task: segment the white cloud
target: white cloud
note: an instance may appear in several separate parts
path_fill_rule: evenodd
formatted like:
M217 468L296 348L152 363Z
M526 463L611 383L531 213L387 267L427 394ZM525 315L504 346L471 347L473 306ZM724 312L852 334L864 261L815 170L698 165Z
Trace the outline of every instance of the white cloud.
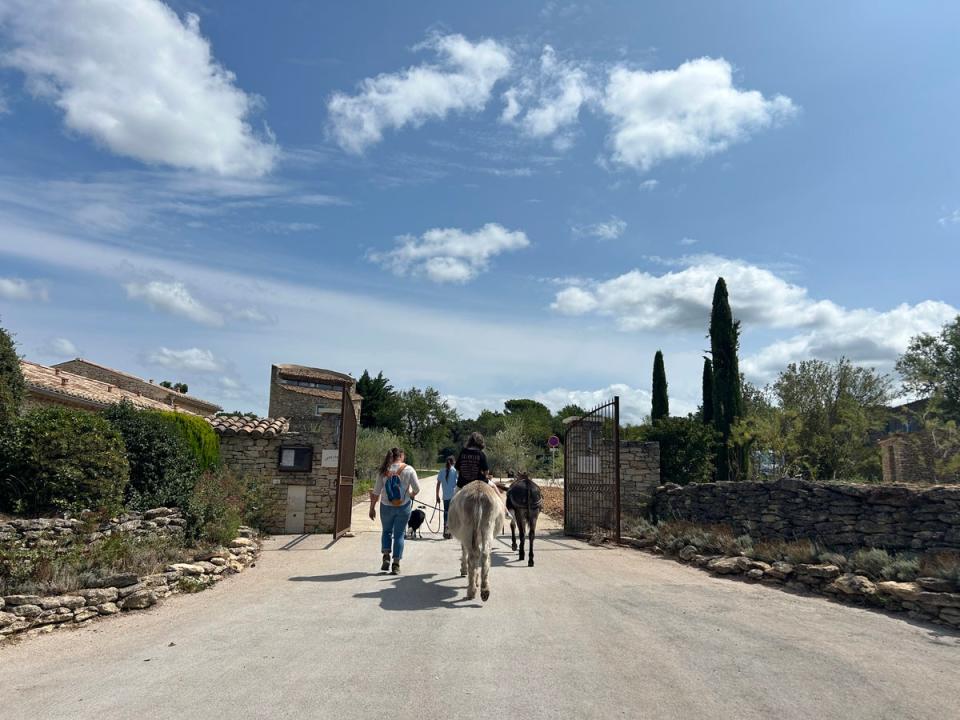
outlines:
M626 231L627 223L617 216L612 216L609 220L591 225L579 226L574 226L572 229L575 235L582 236L590 236L606 240L618 239Z
M960 224L960 208L959 208L938 219L939 224L943 226L951 225L956 224Z
M620 396L620 413L622 422L638 424L651 412L651 395L650 391L619 383L595 390L573 390L565 388L556 388L543 392L535 393L532 399L542 403L555 413L567 405L574 404L586 410L590 410L597 406L610 400L615 396ZM674 414L678 413L680 409L675 407Z
M732 143L744 141L753 133L792 116L797 108L788 97L779 94L767 100L760 92L741 90L734 86L731 65L724 59L702 58L685 62L675 69L656 71L632 70L620 65L610 72L601 105L614 125L609 139L613 162L646 171L666 160L677 157L700 158L723 151Z
M40 300L45 301L49 299L49 295L45 285L37 281L32 281L14 277L0 277L0 299L11 300L22 300L26 301L35 300Z
M83 355L73 342L66 338L52 338L40 348L40 352L45 355L57 358L76 358Z
M225 323L221 313L205 305L193 297L185 285L180 282L151 281L143 283L132 282L124 285L129 298L142 300L155 309L159 309L184 317L201 324L212 326L220 326Z
M547 44L541 54L538 71L523 78L518 85L510 88L503 95L505 107L501 115L501 121L510 124L517 124L526 135L536 138L546 138L562 133L554 140L558 150L566 149L572 141L566 129L578 122L580 111L583 106L595 100L599 94L590 81L586 71L579 66L558 59L553 48Z
M191 12L182 19L160 0L89 0L80 4L69 0L6 0L0 18L9 38L1 63L24 72L31 93L51 101L63 112L67 129L90 137L113 152L151 164L160 164L230 175L260 175L272 169L278 150L268 130L259 136L247 121L262 101L237 87L235 75L215 61L208 40L200 33L199 18Z
M490 259L502 253L527 247L530 242L523 231L511 231L496 223L489 223L471 233L457 228L436 228L429 230L419 237L407 235L397 238L398 247L384 253L372 252L368 258L399 274L412 273L425 273L430 280L440 283L448 282L461 283L468 281L487 269Z
M655 190L659 186L659 181L655 179L649 179L640 183L639 188L641 191L648 192Z
M451 112L478 111L485 107L496 82L507 75L511 66L510 52L506 47L489 38L473 44L460 34L433 37L418 47L433 49L440 57L440 65L423 64L395 73L386 73L362 80L357 94L334 93L327 104L333 136L341 147L353 153L361 153L368 147L381 141L385 130L402 128L408 125L416 127L431 119L441 119Z
M149 355L147 359L150 363L167 368L185 371L206 372L217 372L222 370L222 365L215 357L211 351L194 347L182 350L173 350L165 347L161 347Z
M697 243L699 240L692 238L688 237L684 237L679 241L680 245L687 246L691 246Z

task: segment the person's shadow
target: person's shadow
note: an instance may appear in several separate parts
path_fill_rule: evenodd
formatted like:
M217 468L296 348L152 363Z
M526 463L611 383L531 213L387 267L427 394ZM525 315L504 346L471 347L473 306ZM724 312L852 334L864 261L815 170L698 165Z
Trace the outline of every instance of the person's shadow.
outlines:
M382 590L354 594L354 598L379 599L381 609L391 611L414 611L441 608L455 609L462 607L479 607L479 602L466 601L463 590L439 584L451 578L431 579L436 577L436 573L414 575L384 576Z

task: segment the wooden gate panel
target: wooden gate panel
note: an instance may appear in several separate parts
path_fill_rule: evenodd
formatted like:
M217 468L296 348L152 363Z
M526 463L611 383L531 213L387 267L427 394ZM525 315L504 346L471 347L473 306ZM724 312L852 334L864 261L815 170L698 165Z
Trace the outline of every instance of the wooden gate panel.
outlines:
M334 539L337 539L350 529L355 477L355 467L358 426L356 414L349 387L344 387L341 414L339 446L338 472L335 507Z

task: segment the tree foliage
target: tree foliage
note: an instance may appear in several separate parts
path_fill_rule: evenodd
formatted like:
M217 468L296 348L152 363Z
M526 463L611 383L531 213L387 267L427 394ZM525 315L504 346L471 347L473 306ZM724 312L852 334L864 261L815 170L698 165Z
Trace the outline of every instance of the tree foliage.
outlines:
M103 418L95 413L64 408L51 407L30 411L16 421L0 442L0 505L12 512L35 514L50 511L76 511L87 509L114 512L121 507L128 478L128 468L123 440L117 431Z
M143 510L160 506L176 506L187 511L194 487L201 473L198 461L188 442L177 425L166 412L138 410L127 401L109 407L103 414L123 437L130 469L129 483L127 487L127 504L134 509Z
M624 436L629 439L658 442L660 446L660 470L661 482L668 482L683 485L696 482L708 482L712 479L714 471L714 453L717 434L713 426L705 425L697 416L691 415L686 417L664 417L654 423L625 429Z
M504 402L505 430L507 421L519 419L521 421L524 434L527 439L538 451L546 448L548 439L553 432L553 415L547 407L538 401L527 399L513 399Z
M703 423L712 425L714 422L714 404L713 367L710 358L704 358L704 362L702 378L702 394L701 417Z
M366 480L375 480L380 465L387 452L394 447L403 447L404 443L400 436L385 428L360 428L357 439L356 462L356 478Z
M414 387L402 392L400 396L402 412L401 419L402 432L410 447L416 451L420 462L429 462L429 457L436 463L436 457L457 418L455 411L436 389L429 387L423 390Z
M714 293L709 332L713 370L713 399L714 424L720 436L717 465L717 480L736 480L738 472L746 468L747 463L745 447L735 445L731 439L732 428L743 413L739 366L738 367L739 323L733 319L725 281L722 277L717 280Z
M922 334L912 338L907 349L897 362L896 368L903 380L904 391L919 397L935 400L937 414L944 420L960 421L960 315L951 322L946 324L938 334Z
M17 415L25 393L25 383L22 372L20 362L12 336L4 329L0 327L0 433Z
M536 461L536 453L533 445L530 440L530 435L525 426L525 421L522 415L508 415L504 422L503 428L487 440L487 458L493 472L498 475L504 475L511 472L530 472L533 468Z
M192 451L200 470L204 472L212 470L220 465L220 447L219 438L209 423L201 417L184 413L168 412L164 413L175 426Z
M399 434L402 430L402 422L403 412L400 394L396 392L381 370L376 377L372 377L365 369L357 383L357 393L363 397L360 420L361 427L372 428L383 428Z
M663 356L662 351L658 350L655 355L653 367L652 388L652 403L651 420L655 423L660 420L669 416L669 410L668 389Z

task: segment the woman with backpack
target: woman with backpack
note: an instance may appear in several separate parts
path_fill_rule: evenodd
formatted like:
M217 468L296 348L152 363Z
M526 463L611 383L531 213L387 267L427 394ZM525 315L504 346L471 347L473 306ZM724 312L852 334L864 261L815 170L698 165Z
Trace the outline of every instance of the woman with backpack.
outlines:
M371 503L369 513L371 520L376 520L376 505L379 498L382 529L381 541L382 555L381 571L389 571L394 575L399 574L404 545L405 530L413 508L413 500L420 490L416 471L404 463L405 457L404 451L398 448L392 448L386 455L379 469L378 478L370 494Z

